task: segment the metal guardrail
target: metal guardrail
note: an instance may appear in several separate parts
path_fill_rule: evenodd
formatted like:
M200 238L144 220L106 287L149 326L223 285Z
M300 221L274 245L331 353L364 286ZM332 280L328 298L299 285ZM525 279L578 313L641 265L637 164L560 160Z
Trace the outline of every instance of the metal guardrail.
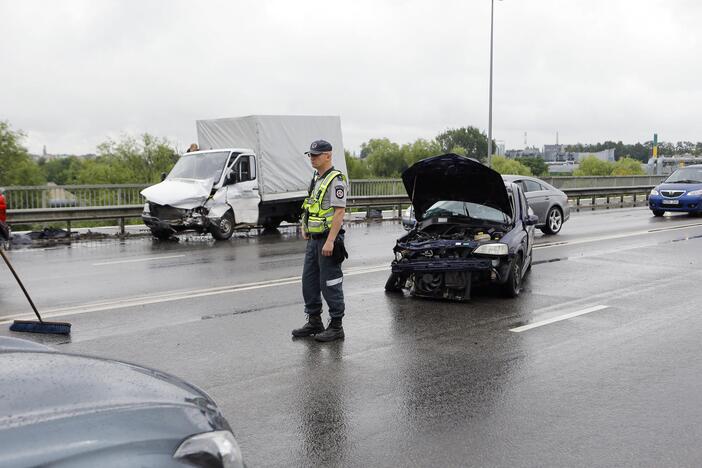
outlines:
M70 221L101 219L116 219L123 227L124 219L140 217L144 201L139 192L148 186L147 184L121 184L113 185L21 186L6 188L5 193L8 210L8 222L15 225L51 222L67 222L70 228ZM573 208L577 211L588 208L636 205L639 200L646 200L651 188L659 183L662 178L658 176L625 176L621 177L561 177L543 178L549 183L560 188L569 195ZM391 207L398 209L410 203L400 179L369 179L350 181L349 206L356 208ZM589 187L571 187L575 185L582 185L580 179L593 184ZM598 200L605 202L598 205Z

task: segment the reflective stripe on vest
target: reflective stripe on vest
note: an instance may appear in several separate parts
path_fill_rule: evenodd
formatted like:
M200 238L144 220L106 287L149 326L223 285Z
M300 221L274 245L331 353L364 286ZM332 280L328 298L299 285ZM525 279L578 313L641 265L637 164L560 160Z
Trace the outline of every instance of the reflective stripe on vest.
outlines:
M325 177L318 190L304 200L302 207L306 214L303 218L303 222L305 226L306 232L313 234L320 234L330 230L335 207L331 206L326 209L322 209L322 203L327 190L333 179L341 175L344 177L341 172L337 170L333 170Z

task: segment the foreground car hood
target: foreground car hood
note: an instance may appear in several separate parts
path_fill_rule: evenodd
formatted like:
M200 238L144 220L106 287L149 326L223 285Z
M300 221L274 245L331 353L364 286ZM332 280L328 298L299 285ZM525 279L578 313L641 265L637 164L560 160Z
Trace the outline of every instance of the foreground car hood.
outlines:
M168 179L149 187L140 192L149 201L161 205L167 205L178 208L187 209L192 209L203 205L209 196L211 192L214 181L213 179L204 180L188 179Z
M27 351L0 351L0 381L4 382L0 403L0 466L33 466L63 460L83 459L94 461L101 454L131 447L133 453L160 453L170 456L182 439L192 434L221 429L229 430L229 426L214 402L200 390L175 377L153 370L115 361L53 352ZM109 466L109 464L95 463L91 466ZM121 466L134 466L127 463Z
M477 160L450 153L421 160L403 172L402 177L403 183L413 205L417 219L422 219L424 212L436 202L444 200L466 201L493 207L511 216L511 207L503 179L499 173L482 164Z

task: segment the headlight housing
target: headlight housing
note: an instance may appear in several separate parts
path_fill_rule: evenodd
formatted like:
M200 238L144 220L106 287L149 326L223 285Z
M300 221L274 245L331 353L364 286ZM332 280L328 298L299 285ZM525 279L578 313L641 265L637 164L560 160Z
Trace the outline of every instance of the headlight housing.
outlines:
M651 190L650 195L659 195L659 193L655 188Z
M686 195L691 196L702 196L702 189L700 190L688 191Z
M472 252L475 254L481 255L500 256L504 256L508 255L508 245L503 243L488 243L479 246Z
M186 439L180 444L172 458L199 466L220 466L223 468L244 468L243 458L239 447L233 435L230 431L214 431L195 435Z
M150 213L150 207L148 202L147 201L144 205L143 212L146 213Z

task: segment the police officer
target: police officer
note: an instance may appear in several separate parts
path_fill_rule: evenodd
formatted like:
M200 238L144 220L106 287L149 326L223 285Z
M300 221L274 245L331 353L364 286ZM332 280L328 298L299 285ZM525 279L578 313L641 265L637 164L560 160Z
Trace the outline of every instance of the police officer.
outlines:
M309 152L304 153L309 156L312 166L316 171L310 186L309 195L303 203L302 225L303 235L307 242L302 279L302 287L308 321L305 325L292 331L293 337L308 337L314 335L317 341L325 342L345 338L342 324L345 308L343 292L343 275L341 267L345 252L343 244L344 231L342 227L348 189L346 176L332 166L332 145L323 139L312 142ZM322 294L326 301L331 319L326 330L321 320L322 304Z

